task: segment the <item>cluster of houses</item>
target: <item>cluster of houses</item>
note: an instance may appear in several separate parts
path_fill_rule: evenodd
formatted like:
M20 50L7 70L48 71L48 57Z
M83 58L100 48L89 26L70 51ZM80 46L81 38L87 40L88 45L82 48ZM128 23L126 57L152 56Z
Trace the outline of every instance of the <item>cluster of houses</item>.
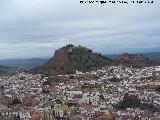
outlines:
M63 75L58 75L59 82L54 82L50 85L44 84L48 79L49 77L43 75L37 74L35 75L23 72L10 76L0 76L0 120L136 120L159 120L160 118L160 66L158 66L139 68L126 67L119 65L121 66L108 66L98 70L84 73L77 70L75 74ZM122 109L121 108L117 109L118 108L114 107L124 100L126 94L130 96L135 96L140 102L142 106L136 107L129 107ZM150 109L152 105L152 109Z

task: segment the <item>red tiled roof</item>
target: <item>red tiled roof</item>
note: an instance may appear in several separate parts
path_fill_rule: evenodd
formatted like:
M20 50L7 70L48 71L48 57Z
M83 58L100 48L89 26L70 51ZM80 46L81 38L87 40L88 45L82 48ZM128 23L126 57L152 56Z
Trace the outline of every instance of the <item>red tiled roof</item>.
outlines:
M25 112L26 111L24 107L20 107L19 110L21 112Z
M98 107L98 105L94 105L86 104L80 104L80 107L89 108L94 108Z

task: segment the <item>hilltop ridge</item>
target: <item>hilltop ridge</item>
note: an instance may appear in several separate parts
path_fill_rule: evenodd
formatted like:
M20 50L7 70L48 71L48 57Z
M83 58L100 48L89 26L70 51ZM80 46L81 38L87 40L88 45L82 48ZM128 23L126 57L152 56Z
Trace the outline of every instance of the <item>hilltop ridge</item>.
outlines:
M157 65L157 62L154 60L148 57L146 57L142 54L136 54L122 53L122 54L114 58L114 60L115 60L120 64L122 64L126 66L140 67L149 66Z
M55 51L54 55L48 62L43 65L32 70L33 72L47 74L51 75L60 74L69 74L73 73L77 70L83 71L87 71L98 68L103 67L101 66L111 65L115 64L114 61L108 58L101 55L102 54L92 53L94 52L90 49L80 46L75 46L71 44L69 44Z

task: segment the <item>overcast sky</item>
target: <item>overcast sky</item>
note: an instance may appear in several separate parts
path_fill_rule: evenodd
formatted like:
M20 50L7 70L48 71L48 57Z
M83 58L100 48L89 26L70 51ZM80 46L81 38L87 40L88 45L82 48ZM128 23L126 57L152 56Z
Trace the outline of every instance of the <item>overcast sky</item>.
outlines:
M102 5L98 4L80 4L78 0L0 0L0 59L13 58L26 58L45 57L52 56L54 50L68 44L82 45L88 47L92 49L96 52L100 52L103 54L114 54L124 52L144 52L160 50L160 0L154 0L154 4L133 5L115 4L117 5L106 4Z

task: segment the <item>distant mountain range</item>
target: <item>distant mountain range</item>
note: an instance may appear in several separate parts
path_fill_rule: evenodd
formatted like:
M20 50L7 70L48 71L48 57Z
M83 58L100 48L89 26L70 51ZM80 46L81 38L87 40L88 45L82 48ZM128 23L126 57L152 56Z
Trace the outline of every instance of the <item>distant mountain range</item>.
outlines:
M147 53L135 53L133 54L139 55L143 55L144 57L148 57L154 59L160 60L160 52L151 52ZM103 55L105 56L112 59L117 57L122 54L111 54L109 55ZM134 53L129 53L132 54Z
M146 57L142 54L136 54L122 53L122 54L115 57L116 58L111 58L114 60L118 62L118 63L126 66L139 67L149 66L158 65L158 62L156 60L149 58L151 57Z
M147 53L138 53L132 54L134 53L129 53L130 55L143 56L145 58L149 59L153 62L156 62L157 65L160 65L160 52L151 52ZM123 54L126 54L124 53L120 54L115 54L107 55L103 55L111 59L115 59Z
M0 65L11 67L15 67L28 70L31 69L32 69L41 65L45 63L50 59L48 58L45 59L41 58L33 58L31 59L10 59L0 60Z
M122 59L123 57L124 59L124 54L119 54L108 55L104 55L104 56L100 54L94 53L90 49L79 46L68 45L56 51L54 56L50 59L51 58L41 58L23 59L10 59L0 60L0 65L4 66L15 68L19 68L27 70L35 68L40 68L40 66L43 66L54 60L57 63L53 62L53 63L57 65L59 65L59 62L61 62L66 65L62 65L61 68L62 70L63 66L65 70L67 66L68 69L72 69L68 66L72 66L72 67L77 69L78 67L81 71L82 68L88 69L86 68L94 67L101 65L99 64L103 65L104 61L106 61L106 63L114 64L123 63L123 64L127 62ZM159 65L160 61L160 52L152 52L150 53L144 53L128 54L128 58L130 59L128 62L128 63L133 64L140 64L145 62L143 61L147 61L145 65L155 63L155 60ZM143 55L142 62L139 58L140 61L136 61L135 57L139 56ZM73 48L72 51L73 49L72 53L67 53L67 49L72 50L69 48ZM117 60L117 56L118 57L120 58L120 55L121 57L121 61ZM48 64L48 67L53 67L53 65L49 66ZM68 64L74 64L73 66ZM64 54L64 56L61 55ZM67 64L64 63L67 62ZM100 62L102 63L97 63ZM134 61L133 59L134 57ZM62 62L61 60L62 58ZM57 58L54 58L55 57ZM67 57L69 58L66 58Z

